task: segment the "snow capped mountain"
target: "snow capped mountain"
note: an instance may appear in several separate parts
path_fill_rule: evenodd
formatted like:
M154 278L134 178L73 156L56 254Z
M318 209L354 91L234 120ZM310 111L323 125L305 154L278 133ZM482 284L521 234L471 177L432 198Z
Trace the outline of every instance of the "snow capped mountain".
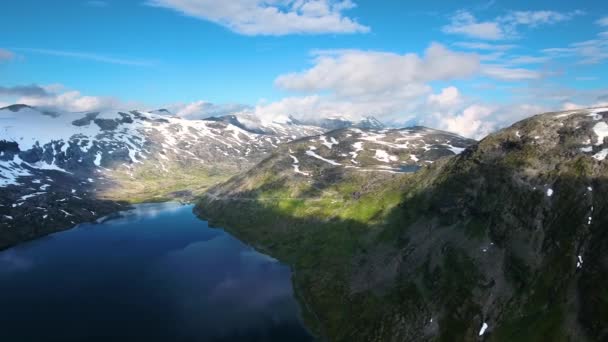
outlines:
M242 168L243 160L248 160L247 164L257 161L279 144L322 131L313 127L275 124L248 126L252 120L242 123L234 116L201 120L187 120L165 115L166 110L151 112L133 111L125 112L53 113L22 105L15 105L0 109L0 128L2 145L0 149L0 186L18 183L18 177L30 175L32 170L52 170L78 174L93 169L98 170L124 168L131 169L143 164L147 160L153 160L159 171L163 171L166 161L171 160L195 162L205 165L215 161L231 165L238 169Z
M308 136L319 134L327 130L325 128L318 126L306 124L298 121L290 119L285 122L264 121L254 115L240 113L240 114L206 118L205 121L212 121L228 123L235 126L252 133L276 136L292 137L292 139L296 139Z
M315 119L300 120L290 117L290 119L294 122L301 124L316 126L321 127L327 130L333 130L352 127L358 128L369 129L381 129L386 127L378 120L372 116L368 116L358 121L353 121L344 117L340 116L333 116L331 117Z
M298 140L284 145L281 150L282 154L277 153L274 158L281 159L291 162L294 175L305 176L317 175L327 168L335 168L358 172L368 172L372 171L393 173L412 172L423 166L431 164L441 158L459 154L476 141L454 134L424 127L413 127L402 129L387 129L377 130L371 129L349 128L332 131L321 135Z
M373 116L369 116L362 119L358 122L353 125L353 126L357 128L374 129L381 129L385 127L385 125L383 124Z
M159 200L202 192L207 187L249 168L267 156L281 144L312 134L320 134L323 130L317 127L289 124L265 123L233 117L216 118L207 120L189 120L171 116L164 110L149 112L135 110L76 113L47 111L24 105L14 105L0 109L0 226L23 226L30 219L49 221L48 227L66 226L74 222L87 221L114 210L117 201ZM13 239L23 240L23 236Z

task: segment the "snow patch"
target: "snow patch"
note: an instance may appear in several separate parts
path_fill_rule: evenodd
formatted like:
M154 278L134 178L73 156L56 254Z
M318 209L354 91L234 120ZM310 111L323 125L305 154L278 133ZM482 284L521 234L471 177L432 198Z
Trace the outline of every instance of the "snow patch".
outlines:
M325 136L320 136L321 144L325 146L329 149L331 149L333 145L337 145L338 143L338 142L334 137L330 137L330 141L328 142Z
M25 201L30 198L35 197L46 193L44 192L38 192L20 197L19 201Z
M608 111L608 108L597 108L590 112L589 116L593 118L593 120L598 121L602 119L602 117L599 113Z
M386 163L390 163L392 161L398 161L398 157L390 155L384 150L377 149L375 152L375 159Z
M608 137L608 125L604 122L600 122L595 125L593 129L594 133L598 136L598 142L596 143L596 147L603 144L604 138Z
M98 152L96 155L96 157L94 161L94 164L99 167L101 164L102 156L101 152Z
M483 336L488 328L489 327L487 323L484 322L479 332L479 336Z
M311 150L307 151L306 150L306 154L315 158L323 161L335 166L341 166L341 164L336 162L335 161L324 158Z
M601 151L594 155L593 156L594 159L601 161L605 160L605 159L608 155L608 148L602 150Z

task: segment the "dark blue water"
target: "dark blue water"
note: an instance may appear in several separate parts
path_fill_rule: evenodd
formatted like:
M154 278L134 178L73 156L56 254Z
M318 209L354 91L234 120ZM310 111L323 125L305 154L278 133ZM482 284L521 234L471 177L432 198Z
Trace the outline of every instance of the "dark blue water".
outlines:
M140 205L134 210L97 224L87 224L0 252L0 341L14 342L29 341L308 341L312 339L302 325L291 285L289 268L273 259L257 252L222 230L212 229L192 214L192 207L175 204Z

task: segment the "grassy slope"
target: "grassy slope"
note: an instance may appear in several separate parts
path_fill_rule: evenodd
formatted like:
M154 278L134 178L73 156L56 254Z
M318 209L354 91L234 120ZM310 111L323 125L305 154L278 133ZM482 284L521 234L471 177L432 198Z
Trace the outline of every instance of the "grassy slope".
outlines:
M272 157L247 175L235 178L203 197L197 208L198 214L223 227L293 266L296 272L294 283L307 307L306 322L320 335L337 341L436 340L446 341L475 340L481 324L487 321L492 325L485 337L496 341L581 340L600 340L607 336L608 291L603 287L593 286L606 280L608 261L606 257L607 235L600 227L608 226L606 167L587 156L573 156L570 151L578 146L564 135L544 137L551 143L537 145L531 140L514 139L516 129L531 135L538 131L557 131L553 123L536 118L522 122L512 129L497 133L460 157L438 163L413 175L384 176L347 173L336 178L317 175L315 184L283 175ZM594 261L576 270L577 254ZM591 205L594 209L592 225L586 225ZM549 185L555 189L555 195L548 197L544 194ZM585 189L592 185L594 190L592 195ZM352 196L358 190L362 196Z
M225 181L238 172L237 170L227 169L217 169L201 167L197 165L166 164L167 173L159 170L157 166L147 161L145 165L139 166L131 173L123 169L110 172L110 177L114 182L113 186L102 189L98 192L98 198L106 200L125 201L130 203L161 202L178 199L187 200L199 196L210 187Z
M320 190L311 190L310 186L300 183L290 187L274 186L278 180L270 172L260 181L268 187L255 194L256 201L251 201L249 197L239 200L230 201L231 214L213 219L211 223L224 227L239 227L243 229L230 230L240 238L253 244L292 265L296 271L294 282L301 296L314 311L305 313L306 322L316 331L328 336L337 336L347 325L356 330L358 325L367 323L354 321L351 317L343 315L344 309L358 311L362 308L348 296L348 279L352 255L360 252L370 234L374 234L368 223L381 219L383 212L389 211L398 204L401 192L407 185L407 176L380 176L368 174L352 174L340 183ZM198 213L206 217L223 209L227 202L222 200L214 200L207 203L204 199ZM393 186L377 188L361 195L357 200L352 197L362 183L373 188L388 182Z

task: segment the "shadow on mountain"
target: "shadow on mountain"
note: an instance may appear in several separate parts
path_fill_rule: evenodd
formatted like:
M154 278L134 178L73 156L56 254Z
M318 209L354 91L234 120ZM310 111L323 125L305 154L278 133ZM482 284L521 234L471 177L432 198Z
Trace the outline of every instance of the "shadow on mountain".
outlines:
M403 182L403 195L398 205L369 224L355 220L291 215L292 209L282 203L255 200L263 190L241 194L241 199L204 197L195 210L199 216L293 266L295 287L306 311L305 320L321 336L337 341L407 341L411 340L476 341L483 323L490 325L483 338L498 341L578 340L605 340L608 336L608 290L599 284L608 284L608 211L608 184L606 167L585 156L558 158L546 169L532 169L529 159L553 157L530 155L527 149L507 142L494 149L476 146L459 156L422 170ZM345 207L360 201L374 201L377 195L373 190L344 202ZM280 181L271 185L278 188L288 184ZM308 205L305 201L294 205Z

